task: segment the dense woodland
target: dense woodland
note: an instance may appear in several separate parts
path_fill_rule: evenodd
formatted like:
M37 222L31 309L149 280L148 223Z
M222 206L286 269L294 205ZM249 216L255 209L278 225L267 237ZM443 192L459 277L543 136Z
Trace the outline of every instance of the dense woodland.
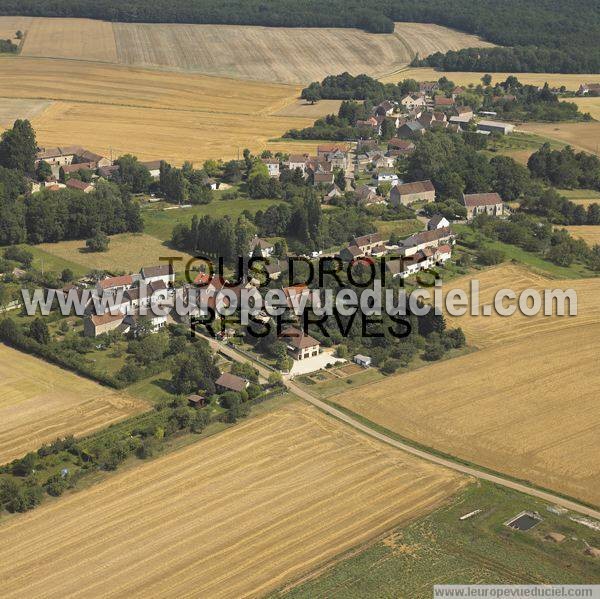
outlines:
M126 3L110 0L0 0L0 14L11 15L17 14L56 17L83 17L130 22L169 22L235 24L296 27L355 27L377 33L393 32L393 21L409 21L444 25L477 35L487 40L509 48L479 50L475 53L451 52L445 57L436 55L431 64L449 69L483 71L600 72L600 46L593 41L600 39L600 14L596 0L506 0L499 2L492 0L426 0L416 3L405 0L332 0L326 4L311 0L231 0L225 3L214 0L182 0L147 3L142 0L131 0Z

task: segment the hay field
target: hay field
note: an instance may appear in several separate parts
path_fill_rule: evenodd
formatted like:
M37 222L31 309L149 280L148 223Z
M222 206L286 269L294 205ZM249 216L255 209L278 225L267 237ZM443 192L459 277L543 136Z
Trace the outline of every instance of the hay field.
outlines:
M595 203L600 204L600 191L585 189L558 189L558 192L562 195L566 197L572 202L579 205L582 205L587 208L591 204Z
M311 104L301 99L299 99L294 102L284 107L280 110L273 114L280 116L284 116L303 117L316 119L326 114L337 114L342 100L321 100L315 104Z
M27 27L27 35L21 52L23 56L30 56L75 59L91 61L117 62L117 53L112 24L104 21L84 19L46 18L33 18Z
M0 59L0 80L7 83L2 94L13 99L53 101L53 105L32 120L41 146L79 144L107 156L131 152L146 160L163 159L179 164L186 160L199 162L208 158L233 158L246 146L255 152L270 147L280 150L297 151L296 142L279 142L273 147L268 140L278 138L289 128L301 128L311 124L322 109L324 115L331 107L317 103L308 116L281 115L277 114L296 101L301 88L294 86L239 81L184 73L164 72L97 63L19 57L18 60Z
M46 100L26 100L11 98L0 98L0 128L12 126L16 119L31 119L40 114L51 105L51 102Z
M8 462L57 438L71 434L83 435L149 408L144 402L114 391L24 353L0 344L0 444L0 464Z
M468 34L439 25L408 22L395 22L394 35L405 45L410 49L411 59L417 54L423 58L438 51L444 53L450 50L458 50L469 47L493 47L494 45L474 35Z
M330 399L335 402L407 438L452 455L600 506L600 463L597 458L599 449L600 409L597 399L600 386L600 373L597 344L600 328L597 320L594 324L528 335L511 342L499 343L477 352L386 379L366 391L360 387Z
M89 270L96 269L112 272L137 272L143 266L149 266L161 264L159 257L182 257L185 262L192 257L188 254L172 249L163 244L161 240L146 234L132 233L125 233L111 236L108 252L85 252L85 240L77 240L40 244L38 248L54 256L79 264Z
M571 145L574 149L600 155L600 121L592 121L590 122L564 123L526 123L519 126L519 131L534 133L541 136Z
M521 83L541 86L547 81L551 87L564 85L570 90L574 91L578 89L580 84L598 81L598 74L572 74L550 73L515 73L505 72L503 73L490 73L494 82L504 81L510 74L516 76ZM484 73L478 72L452 72L440 71L427 67L420 68L405 68L388 74L380 78L382 81L395 83L406 78L412 78L422 81L438 80L441 76L445 76L459 85L480 84Z
M31 17L19 16L0 16L0 39L11 39L14 43L18 43L18 41L15 37L15 33L19 30L25 33L27 32L33 19Z
M291 83L305 83L346 71L355 74L365 73L375 76L394 70L409 63L417 52L422 56L433 52L475 46L491 46L477 37L436 25L397 22L394 34L372 34L356 29L312 28L281 28L223 25L147 24L115 23L114 27L119 61L126 64L172 68L238 78Z
M422 56L433 52L475 46L491 46L477 37L436 25L409 23L397 23L395 33L378 35L355 29L317 28L283 28L231 25L115 23L86 19L44 18L30 18L19 27L27 32L22 55L29 56L118 63L154 68L195 72L212 75L284 83L306 83L336 73L348 71L354 74L364 73L380 75L406 66L418 52ZM17 21L14 17L0 17L0 31L6 28L12 30Z
M541 332L554 332L565 329L576 329L600 322L600 306L596 300L600 295L600 278L568 280L553 280L536 274L521 265L505 264L450 281L443 286L444 295L452 289L462 289L470 296L470 279L478 279L480 287L480 314L485 305L491 306L496 292L501 289L512 289L518 294L526 289L535 289L540 292L545 289L575 290L577 297L577 316L545 316L541 314L532 317L521 314L518 310L510 317L499 316L494 310L491 316L475 316L467 315L460 317L446 316L449 326L461 327L465 333L469 344L479 348L526 338Z
M0 578L3 582L3 597L158 597L255 597L305 573L343 551L388 530L392 526L429 512L466 484L466 479L370 440L303 404L295 404L239 424L224 432L115 476L93 487L0 524Z
M600 245L600 225L585 225L583 226L569 226L565 227L573 237L582 239L590 246ZM599 201L595 199L595 203L599 203Z
M589 112L595 120L600 120L600 97L582 97L580 98L573 98L571 101L575 102L578 106L580 111L584 113ZM599 80L600 76L596 75L595 79L593 81Z

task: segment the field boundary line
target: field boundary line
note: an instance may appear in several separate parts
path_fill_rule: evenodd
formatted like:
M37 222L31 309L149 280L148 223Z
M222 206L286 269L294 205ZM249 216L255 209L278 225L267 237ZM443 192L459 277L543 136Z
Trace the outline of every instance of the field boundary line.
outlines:
M574 499L567 498L549 490L543 490L529 485L523 482L518 482L501 473L488 472L475 466L470 466L462 463L452 456L442 457L429 448L420 449L406 442L400 441L365 424L340 409L329 404L313 396L290 381L284 382L289 390L327 413L366 434L392 446L426 460L467 475L494 483L560 506L568 509L600 520L600 511Z
M504 474L493 471L487 471L476 465L471 466L463 463L453 456L443 457L430 448L422 448L414 446L407 442L398 440L389 435L372 428L376 425L365 419L371 426L363 423L355 417L328 403L317 398L297 385L293 381L284 379L284 384L286 388L300 398L310 403L317 408L361 432L389 445L433 463L472 477L487 481L522 493L588 516L600 520L600 510L581 502L574 498L565 497L553 491L539 488L526 483L515 480ZM239 353L234 349L197 332L197 336L207 339L213 348L227 347L229 357L244 362L251 361L253 365L266 379L269 373L266 368L255 360Z

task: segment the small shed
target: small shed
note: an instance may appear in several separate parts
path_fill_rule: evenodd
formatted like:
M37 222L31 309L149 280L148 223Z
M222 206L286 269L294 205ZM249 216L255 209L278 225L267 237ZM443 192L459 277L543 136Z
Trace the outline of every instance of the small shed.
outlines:
M353 361L357 364L365 368L367 368L371 366L372 361L371 357L364 355L358 354L354 356Z
M196 394L192 394L187 397L187 400L190 407L199 408L200 408L205 405L206 401L206 397Z

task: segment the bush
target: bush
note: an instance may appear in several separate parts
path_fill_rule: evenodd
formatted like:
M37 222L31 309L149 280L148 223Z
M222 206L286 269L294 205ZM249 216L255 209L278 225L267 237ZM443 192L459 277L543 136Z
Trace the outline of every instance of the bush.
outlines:
M424 360L429 361L435 361L439 360L443 357L445 352L444 348L441 344L437 343L432 343L427 345L424 351L422 356Z
M401 366L401 362L397 359L389 358L384 361L380 368L382 373L390 375L396 372Z
M486 266L490 266L500 264L505 261L505 255L503 251L497 249L489 248L484 248L479 250L478 257L478 262L482 265Z
M48 478L48 479L44 485L46 492L53 497L57 497L63 494L63 492L68 488L68 481L59 474L56 474Z

